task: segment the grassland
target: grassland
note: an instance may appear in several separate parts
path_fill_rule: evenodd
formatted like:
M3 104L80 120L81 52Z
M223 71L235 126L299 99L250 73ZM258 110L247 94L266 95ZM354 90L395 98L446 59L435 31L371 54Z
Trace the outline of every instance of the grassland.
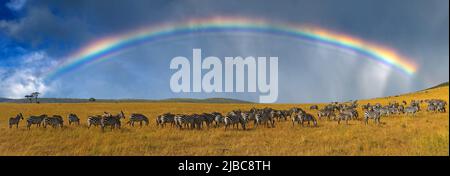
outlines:
M399 115L382 118L382 125L378 126L372 123L366 126L360 121L351 121L349 125L339 125L335 122L329 121L319 121L319 128L314 128L297 126L293 127L291 122L279 122L274 129L262 127L245 131L239 130L232 130L224 131L224 128L196 130L178 130L170 127L162 128L156 127L154 120L155 116L164 112L183 113L194 113L218 111L224 113L234 109L249 109L254 106L259 107L268 106L279 109L287 109L294 106L303 108L308 111L310 104L275 104L271 105L251 104L213 104L191 103L108 103L30 104L0 103L0 155L296 155L444 155L449 156L449 119L448 108L446 113L434 113L420 112L415 117ZM99 114L104 111L119 112L122 109L126 114L137 112L147 115L152 119L149 126L131 128L127 126L119 130L101 132L98 128L87 129L85 125L87 115ZM64 129L40 128L33 127L30 131L26 129L23 120L17 129L8 129L8 118L16 115L20 111L25 117L44 113L66 115L70 113L77 113L83 122L79 127L66 125ZM385 104L393 100L408 102L412 99L421 99L438 98L448 101L449 87L445 86L419 92L397 96L367 100L361 100L359 104L379 102Z

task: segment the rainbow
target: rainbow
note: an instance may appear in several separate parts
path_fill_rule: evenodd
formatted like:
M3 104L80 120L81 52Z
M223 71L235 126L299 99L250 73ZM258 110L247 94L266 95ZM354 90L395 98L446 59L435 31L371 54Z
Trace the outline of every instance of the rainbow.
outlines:
M190 34L194 33L217 32L244 32L261 33L285 36L318 43L318 44L331 46L351 51L358 54L377 61L401 71L409 75L414 74L417 69L416 65L392 49L375 44L350 36L325 30L317 27L303 26L288 24L270 23L264 20L256 19L233 17L213 17L202 19L195 19L177 23L169 23L153 26L146 27L123 34L108 37L97 40L91 43L65 58L56 66L50 69L43 77L47 79L52 79L85 65L90 65L102 60L107 60L110 56L143 43L159 40L170 37Z

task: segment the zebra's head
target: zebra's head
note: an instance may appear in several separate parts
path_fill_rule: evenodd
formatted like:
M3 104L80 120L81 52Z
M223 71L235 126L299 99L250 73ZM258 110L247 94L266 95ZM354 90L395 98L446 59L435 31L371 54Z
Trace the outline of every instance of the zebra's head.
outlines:
M24 119L22 113L20 113L17 115L17 119L18 118L23 120Z

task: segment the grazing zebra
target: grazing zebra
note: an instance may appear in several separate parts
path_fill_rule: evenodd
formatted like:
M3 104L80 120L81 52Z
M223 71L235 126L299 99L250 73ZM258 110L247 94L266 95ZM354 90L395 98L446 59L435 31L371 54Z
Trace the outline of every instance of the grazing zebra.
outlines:
M247 118L247 122L253 121L253 125L257 124L256 123L256 113L258 112L254 111L253 112L251 111L247 112L243 112ZM285 114L284 117L286 117L289 115Z
M244 113L239 113L237 114L233 114L229 115L224 118L225 130L227 130L228 126L232 125L233 129L235 126L238 130L239 128L239 123L244 131L245 130L246 130L247 119L247 115Z
M149 122L148 118L145 115L136 113L132 113L130 116L129 121L126 123L129 124L129 125L134 127L134 123L137 122L139 122L141 127L142 127L142 122L144 122L147 127L149 123Z
M160 125L161 127L165 127L166 123L170 123L172 127L173 126L175 125L175 115L170 113L166 113L164 114L163 114L159 116L158 115L157 122L157 126Z
M376 124L380 124L380 117L381 117L379 112L375 111L365 111L364 114L364 120L366 125L368 124L368 120L371 119L373 119Z
M348 109L344 110L341 110L341 113L348 115L350 119L358 119L359 114L358 114L357 110L353 109Z
M89 116L87 120L88 128L89 129L92 125L97 126L101 126L101 122L102 116L100 115L96 115L94 116Z
M60 126L62 129L63 127L63 120L61 116L57 115L53 115L52 117L46 117L44 118L42 124L43 122L43 126L45 129L47 125L51 125L53 128L57 128L55 127Z
M184 128L189 128L193 129L194 127L194 117L190 115L186 115L180 114L181 115L176 115L174 116L175 124L180 130Z
M386 107L385 107L378 109L378 110L380 114L380 116L388 116L390 113L389 109Z
M198 114L194 114L192 115L193 121L193 122L191 126L191 128L196 129L194 128L201 129L203 125L203 122L207 121L206 120L204 116Z
M316 128L317 124L317 120L316 119L312 114L306 113L302 112L304 113L298 113L295 117L294 115L292 122L293 120L293 127L296 121L298 125L299 124L302 124L300 125L304 126L304 122L307 122L308 126L310 126L310 123L313 122L313 124Z
M301 122L300 122L302 125L303 127L303 123L306 122L308 123L308 126L310 126L310 122L313 122L313 124L316 128L317 124L317 121L315 117L311 114L307 113L303 113L301 120Z
M41 124L44 118L45 118L48 116L45 114L38 116L31 116L28 118L27 119L27 128L30 129L33 124L34 124L39 127L40 127Z
M22 113L18 113L20 114L16 115L16 117L13 117L9 118L9 128L12 128L13 124L14 126L15 124L17 129L20 121L21 120L23 120L24 119Z
M77 116L77 115L72 113L68 115L68 122L70 126L73 122L74 124L77 123L75 124L80 125L80 120Z
M398 107L390 107L389 109L388 107L389 113L390 114L400 114L400 109L399 111Z
M216 126L216 128L220 126L220 124L224 124L224 118L221 114L217 114L214 118L215 128Z
M212 113L204 113L200 115L203 116L204 120L204 121L209 129L210 127L210 126L214 121L216 114L221 114L219 113L216 112Z
M418 106L408 106L410 107L406 107L405 110L404 110L407 115L410 114L415 115L415 113L419 111L419 110Z
M427 108L427 112L431 112L429 111L434 112L435 112L437 108L434 104L429 104Z
M119 114L115 115L108 114L108 116L105 112L105 117L104 115L101 119L101 128L103 132L106 126L110 126L111 128L111 130L116 127L120 129L121 125L121 123L120 119L123 118L125 119L125 115L124 114L122 110Z
M342 112L337 115L337 120L339 125L341 121L345 121L346 124L348 124L348 121L352 119L352 118L351 114L347 113L344 112L346 111Z
M320 120L324 118L325 116L327 119L328 120L334 119L336 115L335 115L333 111L328 109L322 109L318 111L317 115Z
M273 128L274 126L275 128L275 120L274 120L272 115L271 115L269 111L268 113L266 110L266 112L258 113L256 114L255 119L256 119L255 128L259 126L257 125L265 124L267 128L268 126L269 128L269 126Z

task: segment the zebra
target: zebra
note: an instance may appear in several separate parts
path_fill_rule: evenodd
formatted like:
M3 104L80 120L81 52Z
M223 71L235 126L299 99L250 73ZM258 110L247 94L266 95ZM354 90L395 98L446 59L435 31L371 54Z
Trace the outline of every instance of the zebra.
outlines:
M341 121L345 121L346 124L348 124L348 121L352 119L352 117L351 113L345 113L348 111L343 111L345 112L342 112L337 115L337 120L339 125Z
M191 117L193 118L192 125L191 123L191 128L193 129L198 128L196 129L201 129L203 125L203 122L207 121L206 120L205 116L197 114L193 114Z
M89 116L87 120L88 128L89 129L92 125L97 126L101 126L101 122L102 116L100 115L96 115L94 116Z
M40 127L41 124L44 118L45 118L48 116L45 114L38 116L31 116L28 118L27 119L27 128L30 129L33 124L34 124L39 127Z
M332 118L334 119L336 115L335 115L333 111L328 109L322 109L318 111L317 115L320 120L325 117L328 119L326 120L331 120Z
M253 125L257 124L256 123L256 113L257 113L256 111L252 112L253 111L249 111L247 112L243 112L247 118L247 122L253 121ZM289 115L285 114L284 117L286 117Z
M22 113L18 113L20 114L16 115L16 117L13 117L9 118L9 128L12 128L13 124L14 126L15 124L17 129L20 121L21 120L23 120L24 119Z
M160 125L161 127L165 127L166 123L170 123L172 127L173 126L175 125L175 115L170 113L166 113L164 114L163 114L159 116L158 117L157 122L157 126Z
M427 112L431 112L429 111L434 112L437 110L437 106L436 106L433 104L429 104L427 108Z
M144 122L147 127L149 123L149 122L148 118L145 115L136 113L132 113L130 116L129 121L126 123L129 124L129 125L134 127L134 123L137 122L139 122L141 127L142 127L142 122Z
M418 106L410 106L405 108L405 112L406 114L410 114L415 115L415 112L416 114L419 110Z
M77 123L75 124L80 125L80 120L76 114L71 113L71 114L68 115L68 122L70 126L72 123Z
M216 114L214 118L215 128L216 126L216 128L220 126L220 124L223 124L224 122L224 117L220 114Z
M191 128L191 130L194 126L193 127L194 120L193 116L180 114L181 115L175 115L174 118L175 123L176 127L180 129L180 130L184 128Z
M353 109L349 108L351 109L341 110L341 113L348 115L350 118L351 119L358 119L359 114L358 114L357 110Z
M381 117L379 112L375 111L365 111L364 114L364 120L366 125L368 124L368 120L370 119L374 119L374 121L376 124L380 124L380 119Z
M318 110L318 105L311 105L310 108L310 110Z
M273 128L274 126L275 128L275 120L274 120L272 115L271 115L269 111L268 113L267 111L265 112L257 113L255 117L256 120L255 127L259 127L257 126L260 125L264 123L267 126L265 127L269 127L269 126Z
M445 113L446 111L445 105L448 103L445 102L439 102L437 105L436 109L438 112Z
M382 107L384 108L381 108L378 110L380 114L380 116L388 116L390 113L389 109L386 107Z
M106 126L110 126L111 128L111 130L116 127L120 129L121 125L120 119L122 118L126 118L122 110L119 114L115 115L113 115L106 113L104 115L101 119L101 128L103 132Z
M302 124L300 125L304 126L304 122L307 122L309 127L311 122L313 122L314 127L318 126L317 125L317 121L315 117L311 114L303 112L302 113L298 113L297 115L293 117L292 122L293 122L293 126L294 126L296 121L298 125L299 124Z
M204 120L204 121L209 129L210 127L210 126L214 121L215 117L218 113L219 112L215 112L211 113L202 113L201 116L203 116Z
M58 126L61 126L59 127L63 128L63 118L61 116L57 115L53 115L52 117L46 117L44 118L42 124L43 122L43 126L45 129L47 125L51 125L54 128Z
M246 131L247 118L247 114L243 113L238 113L236 114L232 114L228 115L224 118L225 130L226 131L228 127L228 126L232 125L234 129L235 125L238 130L239 128L239 123L244 131L245 129Z

